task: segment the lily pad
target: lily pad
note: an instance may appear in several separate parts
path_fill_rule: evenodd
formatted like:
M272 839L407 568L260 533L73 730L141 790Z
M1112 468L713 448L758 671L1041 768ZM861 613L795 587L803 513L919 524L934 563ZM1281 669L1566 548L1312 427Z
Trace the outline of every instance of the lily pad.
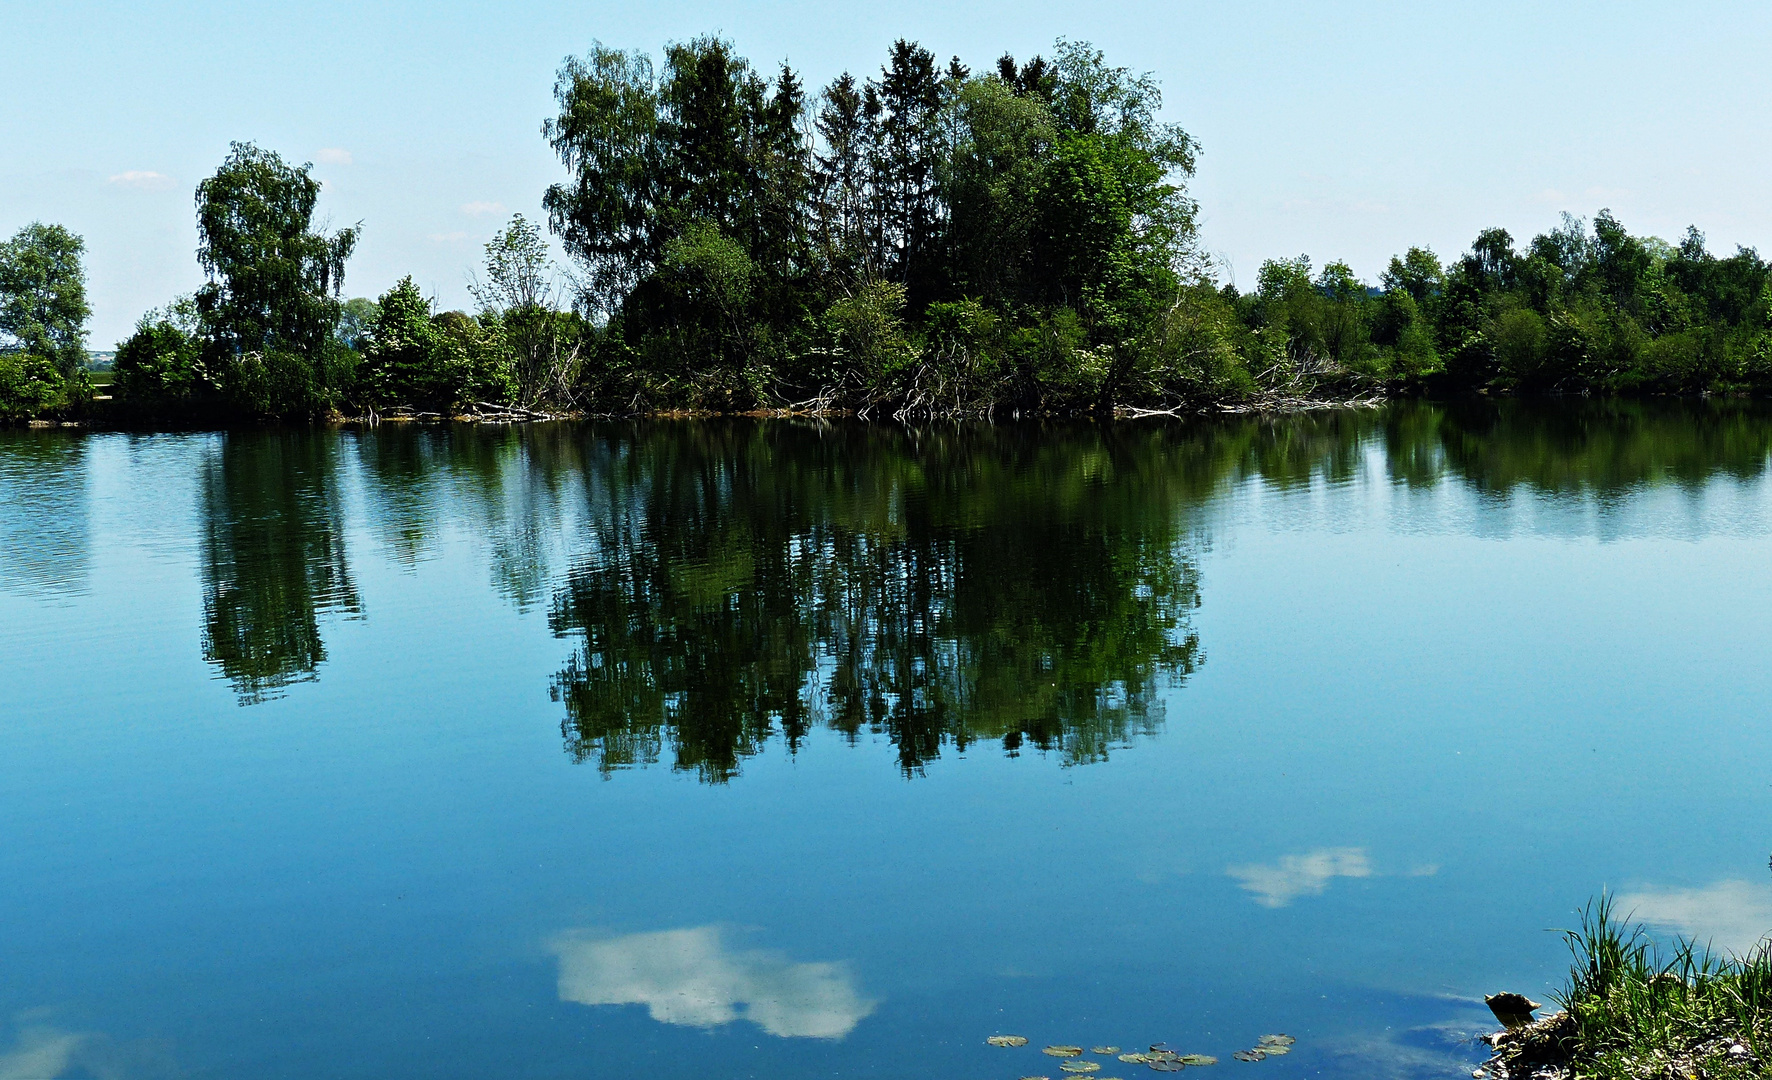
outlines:
M1045 1046L1041 1052L1047 1055L1060 1058L1071 1058L1080 1056L1083 1052L1082 1047L1063 1045Z
M1293 1036L1282 1034L1269 1034L1260 1036L1258 1043L1261 1047L1276 1046L1292 1046L1297 1041Z
M1153 1051L1145 1056L1152 1061L1178 1061L1182 1060L1182 1055L1170 1050Z
M1181 1071L1186 1066L1179 1060L1166 1058L1153 1060L1148 1063L1149 1068L1156 1071L1171 1072Z
M1029 1076L1020 1078L1020 1080L1050 1080L1050 1077L1040 1076Z
M987 1044L998 1047L1019 1047L1027 1045L1029 1040L1025 1037L1013 1035L994 1035L987 1038Z
M1250 1049L1248 1050L1241 1050L1233 1053L1232 1057L1236 1060L1244 1062L1251 1062L1263 1060L1267 1056L1264 1050L1258 1049Z
M1281 1056L1291 1052L1292 1047L1284 1044L1264 1044L1259 1049L1267 1056Z
M1121 1047L1115 1046L1107 1046L1104 1045L1091 1048L1090 1053L1100 1055L1114 1055L1119 1053Z
M1084 1074L1098 1072L1102 1067L1098 1062L1079 1060L1065 1061L1060 1067L1062 1071L1075 1074Z
M1154 1053L1168 1051L1169 1048L1165 1042L1161 1042L1149 1045L1149 1050Z
M1118 1054L1118 1060L1125 1063L1140 1064L1148 1063L1152 1059L1148 1054L1137 1052Z
M1209 1055L1199 1054L1188 1054L1182 1056L1180 1060L1187 1066L1206 1066L1218 1064L1218 1058Z

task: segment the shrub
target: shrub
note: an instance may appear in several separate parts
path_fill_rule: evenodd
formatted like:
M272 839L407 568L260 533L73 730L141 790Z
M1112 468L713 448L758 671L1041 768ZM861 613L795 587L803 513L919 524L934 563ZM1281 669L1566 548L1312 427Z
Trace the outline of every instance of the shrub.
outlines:
M379 299L376 319L356 369L354 398L363 405L382 410L403 406L426 411L450 411L479 400L505 404L516 397L515 362L500 318L492 313L478 318L454 311L431 315L430 305L409 276Z
M1486 332L1494 352L1501 378L1517 385L1536 386L1555 382L1560 372L1547 363L1546 331L1543 318L1529 308L1515 308L1501 313Z
M902 393L919 352L907 337L902 316L906 300L906 287L896 282L873 281L864 283L851 295L830 304L825 317L835 339L842 372L860 384L864 398L870 402Z
M14 423L37 418L67 409L69 405L70 381L63 378L54 360L37 354L14 351L0 353L0 421ZM83 380L76 380L75 386L83 384Z
M135 333L118 347L114 370L113 396L130 404L164 409L189 407L196 398L214 391L201 365L199 344L194 336L165 316L151 312L138 323Z

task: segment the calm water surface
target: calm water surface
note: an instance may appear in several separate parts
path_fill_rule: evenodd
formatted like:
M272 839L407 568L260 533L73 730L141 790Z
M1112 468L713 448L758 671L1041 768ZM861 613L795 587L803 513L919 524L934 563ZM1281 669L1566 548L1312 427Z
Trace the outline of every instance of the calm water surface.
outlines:
M161 435L0 432L0 1077L1013 1077L1056 1073L1041 1044L1172 1045L1269 1078L1469 1076L1485 990L1548 994L1566 962L1554 929L1602 886L1659 928L1743 949L1771 927L1772 414L1744 407L1425 407L1168 425L919 428L778 422ZM1228 1056L1269 1031L1299 1038L1291 1056L1243 1065ZM1019 1051L985 1046L1000 1031L1033 1040ZM1148 1075L1110 1059L1099 1077Z

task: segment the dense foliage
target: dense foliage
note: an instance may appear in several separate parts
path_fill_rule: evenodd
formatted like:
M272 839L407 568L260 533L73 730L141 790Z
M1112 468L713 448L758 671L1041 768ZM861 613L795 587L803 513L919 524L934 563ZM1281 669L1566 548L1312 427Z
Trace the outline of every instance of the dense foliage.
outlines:
M716 36L670 45L661 60L598 46L559 69L556 113L541 129L567 171L542 197L548 223L574 264L557 273L541 228L518 215L488 243L474 311L438 311L408 277L378 299L342 299L343 274L361 228L325 233L312 224L320 188L309 167L242 143L195 193L204 288L144 317L116 356L115 409L151 420L592 412L839 410L906 417L1263 408L1399 394L1536 393L1763 393L1772 390L1772 274L1753 249L1715 256L1694 227L1677 244L1631 234L1606 210L1518 244L1504 229L1486 229L1451 263L1413 247L1369 284L1339 261L1317 270L1306 256L1264 262L1252 284L1221 283L1195 243L1195 205L1186 192L1198 147L1180 127L1161 120L1156 80L1113 65L1088 44L1059 40L1051 58L1003 58L980 72L900 39L874 77L839 76L813 94L789 66L763 74ZM73 412L85 406L83 243L60 226L34 224L0 247L0 420Z
M586 324L577 315L556 309L545 273L545 245L537 228L518 216L488 244L487 280L475 285L481 312L437 311L408 276L377 300L339 298L346 261L356 245L359 226L324 235L311 225L319 187L307 166L291 166L275 153L238 143L222 169L198 187L199 261L212 279L200 292L143 315L134 334L119 346L115 366L116 397L125 413L156 418L307 418L343 412L372 416L400 409L414 415L448 415L476 407L506 408L517 401L570 403Z
M317 415L335 407L352 384L356 354L338 341L344 266L361 232L356 226L327 235L314 229L313 216L320 189L309 165L293 166L271 151L236 142L221 168L197 187L198 261L210 279L196 294L143 317L135 334L117 348L116 383L119 399L129 407L162 416L288 417Z
M91 394L84 370L86 359L85 326L91 312L85 296L84 241L61 225L32 223L0 245L0 423L73 411Z
M1564 392L1646 392L1765 391L1772 388L1772 292L1767 264L1752 249L1719 259L1694 227L1677 247L1653 237L1632 237L1610 213L1602 210L1590 226L1565 214L1563 225L1517 249L1505 229L1484 230L1464 256L1445 268L1431 252L1417 247L1392 260L1377 289L1358 282L1344 264L1332 263L1313 279L1307 258L1264 264L1254 293L1242 297L1227 289L1248 332L1266 336L1278 362L1317 373L1317 379L1393 389L1423 386L1455 391Z
M833 406L925 414L1168 408L1401 392L1698 392L1772 389L1767 265L1750 249L1719 259L1694 228L1678 246L1629 234L1606 210L1589 227L1573 218L1518 250L1505 230L1487 230L1449 267L1422 247L1394 259L1375 287L1337 261L1315 273L1308 258L1268 261L1247 293L1215 281L1194 246L1194 206L1184 193L1196 147L1180 128L1155 120L1161 99L1153 79L1110 66L1096 49L1060 40L1053 61L1004 59L982 74L899 40L875 79L841 76L810 100L788 66L767 79L717 38L670 46L657 73L646 56L597 47L560 70L557 114L543 129L570 174L544 197L552 227L584 269L583 309L606 322L582 384L587 400L604 410Z
M552 228L585 270L582 305L606 323L587 374L587 396L606 405L729 409L807 403L931 413L1105 407L1132 386L1215 385L1222 373L1196 347L1198 323L1172 315L1194 277L1194 207L1181 185L1193 168L1194 144L1178 127L1155 120L1161 100L1153 80L1110 65L1088 45L1060 41L1054 61L1004 59L983 75L901 39L874 80L841 75L813 100L788 66L766 79L717 38L671 45L657 75L647 57L598 47L563 66L555 92L561 110L543 129L571 176L544 197Z

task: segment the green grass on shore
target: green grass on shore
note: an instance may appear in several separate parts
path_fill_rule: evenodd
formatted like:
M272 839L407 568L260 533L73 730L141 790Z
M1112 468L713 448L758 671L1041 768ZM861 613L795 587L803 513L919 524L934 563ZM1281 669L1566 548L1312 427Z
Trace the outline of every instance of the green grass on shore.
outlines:
M1664 949L1636 925L1628 925L1615 914L1610 896L1603 895L1584 909L1579 929L1564 932L1574 960L1568 984L1555 998L1568 1015L1550 1018L1502 1038L1498 1045L1497 1076L1525 1077L1539 1075L1618 1080L1766 1077L1772 1058L1772 956L1765 943L1743 956L1719 956L1685 938Z

